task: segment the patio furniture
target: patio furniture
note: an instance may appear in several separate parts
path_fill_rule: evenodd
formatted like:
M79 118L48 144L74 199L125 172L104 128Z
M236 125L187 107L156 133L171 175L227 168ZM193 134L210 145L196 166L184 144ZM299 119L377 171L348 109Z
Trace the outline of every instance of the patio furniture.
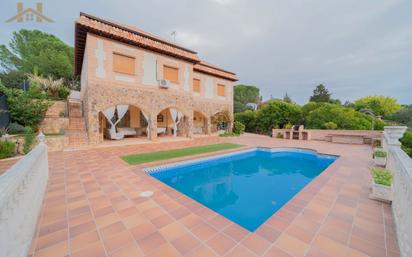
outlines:
M115 127L113 126L109 129L107 129L107 132L109 133L106 134L109 139L114 140L120 140L124 138L124 134L120 132L116 132Z
M203 132L203 128L201 127L194 127L192 130L193 133L196 134L202 134Z
M135 128L124 127L120 127L116 129L118 130L118 132L123 134L125 136L136 136L137 134L136 130L135 129Z
M114 107L111 107L103 111L103 114L106 118L110 124L111 126L109 130L108 137L113 140L119 140L124 138L124 134L120 132L116 132L116 125L119 123L126 113L128 109L128 105L118 105ZM117 111L117 121L113 123L112 119L113 119L116 109Z
M166 134L166 128L165 127L163 128L157 128L157 134Z

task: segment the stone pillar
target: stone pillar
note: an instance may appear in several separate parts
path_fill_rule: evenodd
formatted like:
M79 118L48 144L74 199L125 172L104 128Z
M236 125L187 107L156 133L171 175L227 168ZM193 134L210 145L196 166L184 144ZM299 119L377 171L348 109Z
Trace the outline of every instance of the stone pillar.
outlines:
M407 128L406 126L385 126L384 129L384 138L386 143L391 146L401 146L399 139L403 137L403 135Z
M194 122L193 120L194 118L193 111L192 111L189 116L186 116L184 117L188 119L187 124L187 134L186 132L187 137L192 138L193 136L193 131L192 131L194 126Z
M209 116L208 115L205 119L205 125L206 129L205 132L207 135L211 135L212 132L211 131L212 124L211 123L211 117Z
M150 134L149 139L152 141L157 141L157 113L153 114L154 113L150 114L150 117L148 122L150 127Z

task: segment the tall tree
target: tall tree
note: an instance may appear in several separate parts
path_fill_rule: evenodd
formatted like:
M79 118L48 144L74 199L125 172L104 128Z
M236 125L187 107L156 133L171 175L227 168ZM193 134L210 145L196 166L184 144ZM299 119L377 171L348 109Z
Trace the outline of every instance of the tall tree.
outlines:
M310 101L313 102L330 102L331 100L331 93L329 93L328 89L322 84L320 84L314 89L313 94L310 98Z
M245 85L239 84L241 85L236 85L234 88L234 111L235 113L240 112L242 112L251 108L247 105L251 103L254 104L259 104L260 100L260 91L258 87L251 85Z
M21 30L13 33L13 36L7 47L6 45L0 45L0 64L6 72L17 71L25 73L31 73L36 72L41 75L46 76L50 75L56 78L60 78L62 77L68 79L73 77L73 64L74 54L73 47L68 46L62 41L53 35L36 30L31 30L21 29Z
M401 105L399 104L395 98L384 96L369 96L357 99L354 103L357 110L366 109L372 110L374 113L376 115L385 117L390 115L400 110L401 109Z

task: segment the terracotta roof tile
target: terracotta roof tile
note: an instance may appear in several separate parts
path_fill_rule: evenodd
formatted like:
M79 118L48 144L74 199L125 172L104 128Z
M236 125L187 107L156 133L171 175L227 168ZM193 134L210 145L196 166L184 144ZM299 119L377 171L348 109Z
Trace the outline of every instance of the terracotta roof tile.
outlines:
M87 32L93 33L98 35L141 47L188 61L194 63L194 69L197 71L206 73L234 81L238 80L235 74L224 70L200 60L196 52L180 46L154 35L146 32L136 27L102 19L85 13L81 13L79 18L76 22L75 62L76 67L75 71L78 76L81 72L81 69Z

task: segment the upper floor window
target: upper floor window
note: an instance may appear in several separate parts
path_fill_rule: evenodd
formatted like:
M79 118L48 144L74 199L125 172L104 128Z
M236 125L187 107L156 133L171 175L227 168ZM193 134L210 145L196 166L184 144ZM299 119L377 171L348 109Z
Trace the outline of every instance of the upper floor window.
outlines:
M193 79L193 91L199 93L200 93L200 79Z
M217 86L217 95L220 96L225 96L225 85L219 84Z
M163 68L163 79L170 81L173 83L178 84L179 80L178 79L178 73L179 69L174 67L166 66L166 64Z
M133 57L128 56L116 53L113 53L113 71L115 72L122 73L130 75L135 75L135 58Z

